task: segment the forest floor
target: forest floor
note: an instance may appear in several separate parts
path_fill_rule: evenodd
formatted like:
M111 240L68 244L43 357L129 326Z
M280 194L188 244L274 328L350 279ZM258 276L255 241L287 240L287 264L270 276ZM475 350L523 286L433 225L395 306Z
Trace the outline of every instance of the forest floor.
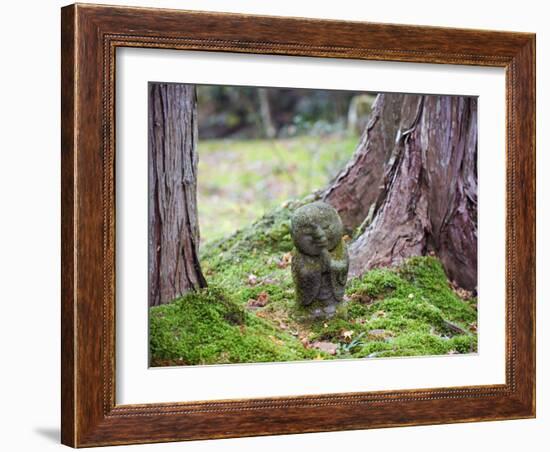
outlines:
M363 277L348 280L344 306L339 315L329 320L305 321L295 302L290 266L292 245L289 228L291 214L300 202L289 202L264 215L255 222L226 237L210 241L201 248L201 262L209 287L199 292L188 294L170 304L150 308L150 342L151 362L152 366L291 361L312 359L365 358L473 353L477 351L477 300L471 293L452 286L448 280L438 259L432 256L411 258L399 267L377 269L367 272Z

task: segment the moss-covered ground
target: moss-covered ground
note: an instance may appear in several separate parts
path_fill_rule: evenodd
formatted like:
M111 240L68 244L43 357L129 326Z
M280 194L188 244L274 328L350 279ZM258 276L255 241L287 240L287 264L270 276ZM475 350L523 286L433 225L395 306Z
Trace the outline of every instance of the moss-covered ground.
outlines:
M453 289L436 257L413 257L397 268L375 269L347 283L345 307L339 315L329 320L311 322L305 321L296 307L290 269L290 253L292 246L289 231L289 221L292 210L298 206L298 202L291 202L268 213L252 224L227 237L210 242L201 249L201 263L210 287L200 292L189 294L168 305L150 308L150 342L151 362L152 366L287 361L314 359L363 358L473 353L477 351L477 300L465 291Z

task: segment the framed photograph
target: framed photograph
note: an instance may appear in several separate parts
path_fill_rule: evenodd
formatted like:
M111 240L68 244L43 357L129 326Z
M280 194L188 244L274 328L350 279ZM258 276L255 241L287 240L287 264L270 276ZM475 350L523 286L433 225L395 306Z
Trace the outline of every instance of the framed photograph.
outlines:
M62 11L62 443L77 447L526 418L535 417L535 35L520 33L74 4Z

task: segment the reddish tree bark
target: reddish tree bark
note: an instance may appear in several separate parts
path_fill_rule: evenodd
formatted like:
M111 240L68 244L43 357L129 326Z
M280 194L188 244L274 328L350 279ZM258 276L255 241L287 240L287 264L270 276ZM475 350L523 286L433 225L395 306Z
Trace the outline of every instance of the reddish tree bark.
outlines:
M196 94L194 85L150 83L149 88L149 153L148 157L149 185L149 305L153 306L169 302L191 290L207 286L201 270L198 257L199 235L196 188L197 182L197 145Z
M477 104L476 98L452 96L386 95L381 94L378 98L373 109L372 117L351 162L324 193L324 198L338 209L346 227L350 230L360 227L363 232L350 246L350 275L357 276L374 267L398 264L407 257L434 252L439 256L450 278L466 289L474 290L477 285Z

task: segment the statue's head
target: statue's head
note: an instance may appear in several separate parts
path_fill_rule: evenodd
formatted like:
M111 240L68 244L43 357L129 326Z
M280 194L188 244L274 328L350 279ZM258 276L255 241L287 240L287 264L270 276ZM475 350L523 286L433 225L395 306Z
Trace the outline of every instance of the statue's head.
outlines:
M314 256L321 254L323 249L332 250L340 243L343 233L343 226L340 218L336 210L330 205L322 201L318 201L303 206L297 209L293 214L291 220L291 233L294 244L300 252L307 255Z

